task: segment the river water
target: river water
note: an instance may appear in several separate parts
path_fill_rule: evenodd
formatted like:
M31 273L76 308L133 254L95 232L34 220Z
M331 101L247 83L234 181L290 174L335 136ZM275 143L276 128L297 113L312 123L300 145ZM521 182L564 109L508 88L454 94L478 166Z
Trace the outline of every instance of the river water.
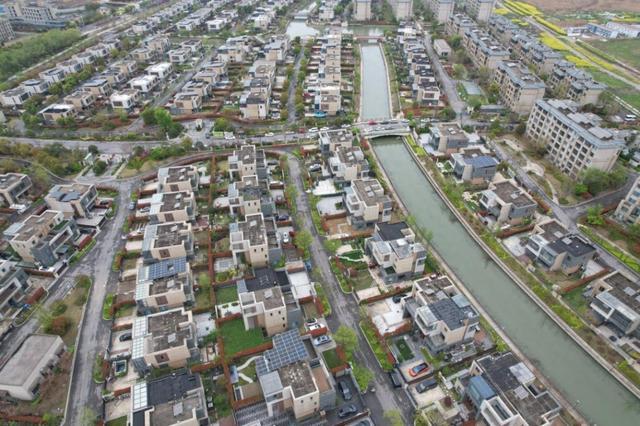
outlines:
M399 196L419 225L433 232L432 244L487 312L502 328L512 340L588 421L599 425L632 426L640 425L640 402L587 354L569 337L491 260L469 235L430 185L399 138L389 137L375 140L372 145ZM365 120L386 118L390 117L387 76L380 47L376 44L362 46L362 70L361 118Z

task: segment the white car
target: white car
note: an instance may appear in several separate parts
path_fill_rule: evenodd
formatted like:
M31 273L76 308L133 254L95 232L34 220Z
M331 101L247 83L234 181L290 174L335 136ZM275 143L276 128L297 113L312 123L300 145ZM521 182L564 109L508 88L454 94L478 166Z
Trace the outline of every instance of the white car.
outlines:
M311 324L307 324L307 329L310 331L318 330L323 328L324 327L320 324L316 322L316 323Z
M316 127L314 127L310 129L307 131L310 133L316 133L318 132L318 128Z
M331 337L330 337L327 335L322 335L318 337L314 339L313 338L313 342L314 346L320 346L328 343L331 342Z
M266 132L264 136L266 137L270 137L274 136L274 133L270 132L267 133Z

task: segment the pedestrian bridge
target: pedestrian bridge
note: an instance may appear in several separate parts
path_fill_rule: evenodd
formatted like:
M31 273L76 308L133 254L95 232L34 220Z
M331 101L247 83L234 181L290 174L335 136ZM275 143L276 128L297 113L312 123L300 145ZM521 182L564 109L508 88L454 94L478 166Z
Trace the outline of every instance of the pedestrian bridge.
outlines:
M405 136L411 133L411 131L408 120L402 120L394 119L388 120L370 120L356 123L356 126L359 128L361 136L371 139L380 137L393 136Z

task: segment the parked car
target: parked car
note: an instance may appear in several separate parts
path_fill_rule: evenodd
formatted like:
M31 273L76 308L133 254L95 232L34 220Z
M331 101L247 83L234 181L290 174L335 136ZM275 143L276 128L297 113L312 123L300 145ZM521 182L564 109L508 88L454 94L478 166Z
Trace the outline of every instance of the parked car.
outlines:
M340 393L341 393L344 400L347 401L352 399L352 394L348 384L343 381L339 382L338 381L338 386Z
M330 337L327 335L322 335L314 339L313 340L313 344L316 346L320 346L328 343L331 342L331 337Z
M322 167L321 166L320 164L313 164L308 167L309 172L315 172L320 171Z
M281 239L282 243L287 244L290 242L290 236L288 232L281 232Z
M318 322L316 318L307 318L309 319L305 319L307 320L305 321L307 325L319 323Z
M285 221L289 220L289 215L285 214L280 214L276 216L276 221Z
M318 132L318 128L316 127L312 127L314 128L311 128L307 131L310 133L316 133Z
M370 426L372 425L370 421L366 419L360 421L354 425L352 426Z
M132 202L129 203L129 207L128 207L131 211L135 210L136 206L136 203L132 201Z
M316 322L317 323L307 324L307 329L310 331L318 330L323 328L324 327L320 324Z
M393 387L398 388L402 386L402 380L399 374L396 370L393 370L388 373L393 386Z
M270 137L274 136L274 133L270 132L267 133L266 132L264 136L266 137Z
M341 418L345 418L353 415L357 413L357 408L354 404L350 404L342 407L338 410L338 417Z
M122 334L118 338L120 342L123 342L128 341L132 339L132 333L130 332L126 332Z
M415 377L421 374L426 372L429 368L427 364L423 362L413 367L409 370L409 374L411 377Z
M406 296L403 294L397 294L399 295L395 295L392 297L392 301L395 303L400 303L400 301Z
M437 380L433 378L429 378L421 382L417 385L416 386L416 391L419 393L423 393L438 386L438 384Z

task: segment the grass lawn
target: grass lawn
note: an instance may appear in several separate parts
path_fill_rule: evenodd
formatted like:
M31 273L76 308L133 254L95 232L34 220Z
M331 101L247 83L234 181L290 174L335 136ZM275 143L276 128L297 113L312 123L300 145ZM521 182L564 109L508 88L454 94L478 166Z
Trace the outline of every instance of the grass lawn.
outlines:
M607 54L625 63L634 67L640 67L640 55L637 54L640 50L640 39L621 39L619 40L600 41L598 40L590 40L589 43Z
M339 366L343 364L338 355L335 348L333 348L333 349L325 351L322 354L328 368L331 369Z
M126 426L127 424L127 416L123 416L106 422L106 426Z
M201 290L195 292L195 306L200 309L200 308L204 308L204 309L213 307L212 306L210 296L210 291L207 289L199 289Z
M364 289L372 287L374 285L374 281L371 275L367 269L358 271L358 276L349 279L353 285L354 290L358 291Z
M412 359L414 358L414 354L413 353L406 342L404 338L403 338L396 340L395 345L399 351L403 361L407 361Z
M261 329L255 329L245 330L243 320L239 318L238 319L224 323L220 328L220 334L223 340L226 355L231 356L241 351L255 347L268 341L268 339L264 337Z
M587 71L592 75L595 80L605 84L609 87L612 92L636 108L640 108L640 91L635 90L630 86L624 82L601 71L594 68L588 68Z
M563 298L568 305L577 313L583 318L588 311L588 302L586 298L582 294L584 287L579 287L563 295Z
M237 289L235 285L221 288L215 290L216 298L216 303L219 305L226 304L238 301Z

